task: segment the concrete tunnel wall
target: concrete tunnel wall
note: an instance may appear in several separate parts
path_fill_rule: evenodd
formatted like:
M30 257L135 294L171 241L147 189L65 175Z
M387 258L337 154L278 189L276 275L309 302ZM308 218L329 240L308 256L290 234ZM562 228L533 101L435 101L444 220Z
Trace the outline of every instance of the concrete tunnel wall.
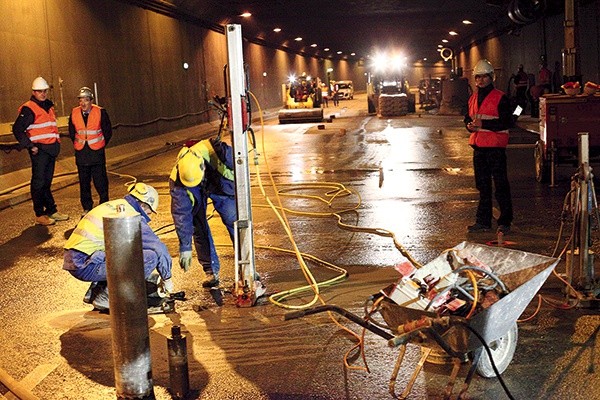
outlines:
M31 96L31 83L36 76L42 75L52 87L49 98L53 100L58 117L67 116L77 103L76 94L81 86L97 87L99 104L107 109L116 128L111 145L119 144L217 119L217 113L208 109L208 101L215 95L224 95L223 67L227 62L226 38L223 34L131 5L112 0L83 1L79 0L31 0L26 2L0 1L0 14L5 17L0 29L0 104L0 142L14 142L14 137L7 134L17 115L17 108ZM281 85L291 73L305 73L325 79L326 68L335 68L331 79L351 79L357 82L357 90L364 89L364 69L356 68L357 62L317 60L244 41L244 60L250 67L250 87L263 109L279 107L281 103ZM1 156L0 174L29 167L29 157L23 152L12 152ZM73 150L70 141L64 139L60 157L72 156ZM183 67L184 61L190 65L186 71Z

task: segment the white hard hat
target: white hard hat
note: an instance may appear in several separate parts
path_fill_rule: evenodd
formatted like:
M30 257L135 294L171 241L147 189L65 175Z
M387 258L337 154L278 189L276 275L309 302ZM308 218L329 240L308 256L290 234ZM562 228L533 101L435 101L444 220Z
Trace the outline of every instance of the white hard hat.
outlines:
M50 87L46 80L40 76L36 78L35 78L32 84L32 90L46 90L50 88Z
M478 61L473 70L473 75L482 75L489 74L493 79L494 75L494 70L492 65L488 60L484 59Z
M138 182L129 186L128 190L131 195L142 202L147 204L155 214L157 212L159 201L159 196L157 190L153 187L142 182Z
M94 96L90 88L88 87L83 87L79 89L78 96L76 97L80 98L87 97L91 100L95 99L94 98Z
M178 155L177 168L179 173L179 177L182 183L187 187L194 187L200 184L204 176L204 171L205 169L203 157L191 148L185 147L180 150Z

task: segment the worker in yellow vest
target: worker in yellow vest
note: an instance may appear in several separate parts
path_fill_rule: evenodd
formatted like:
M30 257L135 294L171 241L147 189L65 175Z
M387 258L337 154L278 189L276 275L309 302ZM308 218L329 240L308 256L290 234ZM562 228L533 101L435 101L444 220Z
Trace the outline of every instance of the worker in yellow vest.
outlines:
M100 204L109 200L109 184L106 167L105 148L108 144L112 136L112 126L107 111L103 108L93 104L94 95L89 87L82 87L78 92L79 105L72 110L68 123L69 135L74 144L76 164L78 171L80 190L80 199L84 215L92 209L94 204L91 189L92 180L98 193Z
M30 154L32 174L30 185L31 196L37 224L45 226L52 225L57 221L69 220L69 216L58 212L51 190L56 160L60 152L60 139L53 104L48 98L49 83L41 76L35 79L32 84L32 97L17 110L19 114L13 125L13 133L20 145L27 149Z
M113 200L100 204L89 212L81 219L64 246L64 261L63 268L76 278L83 281L92 282L84 298L84 302L93 304L96 309L103 310L108 309L108 298L105 249L103 223L103 217L116 212L118 206L124 206L126 211L138 212L142 217L141 229L144 267L144 276L148 279L156 269L163 281L164 290L169 293L173 293L173 285L171 277L172 260L166 246L160 240L148 224L150 220L149 214L157 211L159 201L158 192L151 186L140 182L129 186L129 193L122 199Z

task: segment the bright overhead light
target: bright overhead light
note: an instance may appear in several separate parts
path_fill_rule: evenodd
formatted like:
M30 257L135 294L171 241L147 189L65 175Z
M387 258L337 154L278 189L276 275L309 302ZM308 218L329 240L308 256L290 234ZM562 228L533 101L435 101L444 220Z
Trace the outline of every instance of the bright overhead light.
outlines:
M310 46L314 48L318 46L317 45L316 43L312 43L314 44L310 44L312 45Z
M444 43L448 43L448 40L446 39L442 39L443 44Z
M302 41L303 40L302 37L297 37L293 40L298 41Z
M462 22L463 24L468 25L472 24L473 23L469 20L463 20Z
M252 14L249 12L245 12L239 15L242 17L247 18L251 16Z
M342 51L337 51L338 56L340 54L342 54Z
M322 50L326 51L329 51L331 49L327 47Z
M354 52L353 52L349 55L354 56L357 54Z
M449 34L453 36L459 35L458 34L458 33L454 31L449 31Z
M438 48L442 48L443 46L440 44L437 45Z
M273 31L279 33L277 32L281 32L282 29L277 27L278 28L274 28Z
M427 58L425 57L424 56L423 61L427 61Z

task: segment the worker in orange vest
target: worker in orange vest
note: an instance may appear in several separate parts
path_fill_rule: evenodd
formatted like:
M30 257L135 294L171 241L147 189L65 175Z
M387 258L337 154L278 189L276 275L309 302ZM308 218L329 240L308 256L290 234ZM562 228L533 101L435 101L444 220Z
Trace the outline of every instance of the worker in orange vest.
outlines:
M469 233L483 232L491 230L493 214L492 202L493 188L495 186L495 197L499 205L500 215L497 221L497 233L505 235L510 232L513 215L512 202L507 170L506 148L509 140L509 129L512 124L512 114L509 100L505 93L495 88L493 84L494 76L493 65L487 60L483 59L478 62L473 71L477 90L473 93L468 102L469 111L464 120L467 129L470 133L469 145L474 149L473 160L476 187L480 194L475 223L467 228Z
M80 190L80 199L84 215L94 207L91 189L92 179L99 196L99 204L109 201L109 184L106 167L105 148L108 144L112 136L112 127L107 111L103 108L93 104L94 95L89 87L82 87L78 92L79 106L72 109L69 121L69 135L74 144L76 164L78 170Z
M58 212L56 204L51 191L56 159L60 152L60 139L52 100L47 99L50 87L47 81L41 76L34 79L32 86L32 97L17 110L19 114L13 125L13 134L22 147L28 150L31 161L32 176L30 184L31 197L36 218L35 223L44 226L53 225L57 221L69 220L69 216Z

